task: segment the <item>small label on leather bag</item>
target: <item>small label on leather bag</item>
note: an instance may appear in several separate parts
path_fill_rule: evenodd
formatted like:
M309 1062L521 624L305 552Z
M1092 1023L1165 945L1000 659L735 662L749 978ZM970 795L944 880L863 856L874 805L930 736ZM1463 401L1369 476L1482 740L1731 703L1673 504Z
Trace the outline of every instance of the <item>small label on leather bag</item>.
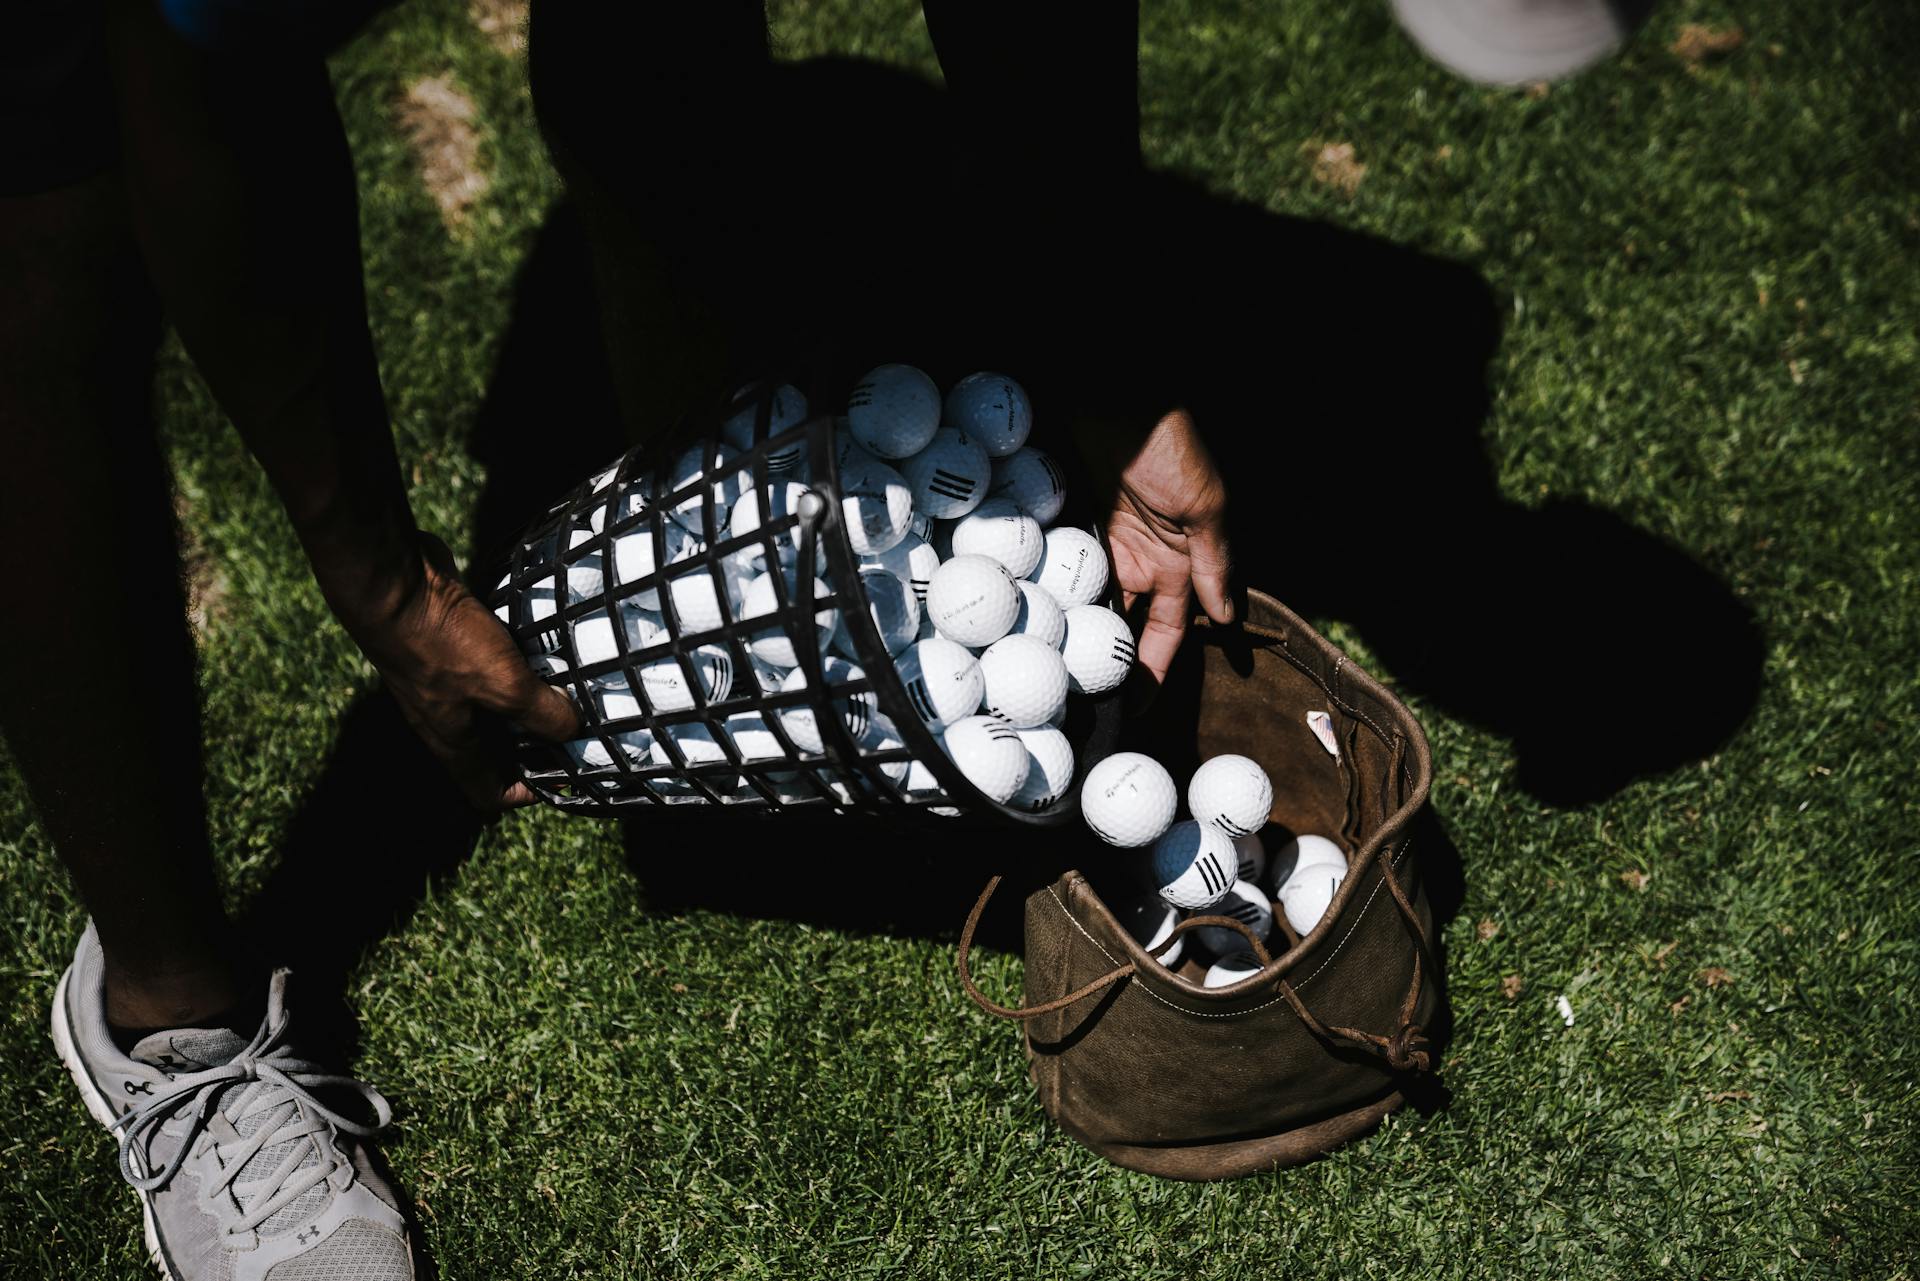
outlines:
M1340 756L1340 750L1333 728L1332 718L1327 711L1309 711L1304 715L1308 725L1324 749L1338 762Z

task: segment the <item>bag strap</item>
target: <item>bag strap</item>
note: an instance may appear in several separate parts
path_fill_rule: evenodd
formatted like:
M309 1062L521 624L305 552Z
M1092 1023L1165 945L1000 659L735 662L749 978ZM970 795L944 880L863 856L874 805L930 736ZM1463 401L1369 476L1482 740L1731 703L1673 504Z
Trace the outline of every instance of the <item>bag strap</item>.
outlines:
M1072 992L1038 1006L1015 1008L1002 1006L992 1001L979 991L971 976L969 961L974 936L985 907L1003 878L996 874L986 885L967 917L960 937L957 954L957 967L964 991L978 1007L992 1015L1018 1020L1030 1019L1064 1008L1112 985L1134 973L1134 966L1130 961Z
M1426 932L1397 877L1390 858L1380 858L1383 880L1417 943L1413 973L1398 1015L1399 1029L1391 1036L1382 1036L1359 1029L1322 1023L1308 1008L1285 978L1277 981L1281 995L1307 1028L1323 1040L1340 1041L1383 1057L1394 1071L1420 1073L1431 1068L1431 1049L1422 1027L1413 1019L1424 984L1425 961L1431 950ZM1066 1008L1136 973L1132 961L1121 965L1073 991L1038 1006L1013 1008L997 1004L980 992L970 972L970 953L980 919L1003 877L996 875L990 879L970 911L961 932L956 959L959 976L965 993L979 1008L992 1015L1022 1021ZM1156 952L1162 951L1183 933L1206 925L1234 929L1247 938L1263 968L1272 960L1267 950L1244 923L1226 916L1197 916L1180 922Z

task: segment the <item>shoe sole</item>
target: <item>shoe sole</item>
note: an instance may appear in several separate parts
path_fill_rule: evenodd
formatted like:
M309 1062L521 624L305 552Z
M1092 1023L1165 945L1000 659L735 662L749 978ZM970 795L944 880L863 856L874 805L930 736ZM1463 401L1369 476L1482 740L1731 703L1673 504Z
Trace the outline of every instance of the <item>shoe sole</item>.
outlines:
M111 1132L115 1118L107 1099L102 1095L82 1063L67 1021L67 992L72 970L64 971L56 988L51 1019L51 1034L59 1057L79 1090L86 1108L93 1119ZM167 1262L159 1240L147 1194L132 1188L142 1207L144 1242L150 1261L167 1281L180 1281Z

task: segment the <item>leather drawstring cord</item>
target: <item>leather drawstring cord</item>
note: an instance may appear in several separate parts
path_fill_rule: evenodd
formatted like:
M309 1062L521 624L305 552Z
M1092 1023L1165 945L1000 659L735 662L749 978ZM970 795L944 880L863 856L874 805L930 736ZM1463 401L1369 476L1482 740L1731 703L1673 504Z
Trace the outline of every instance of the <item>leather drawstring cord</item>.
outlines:
M1415 1074L1431 1069L1430 1045L1414 1015L1423 986L1425 963L1431 948L1426 932L1395 873L1390 859L1381 857L1382 878L1417 943L1412 977L1398 1014L1399 1029L1388 1037L1353 1028L1326 1024L1313 1015L1286 979L1277 980L1278 991L1304 1025L1322 1040L1345 1043L1383 1057L1391 1069ZM963 989L972 1001L989 1014L1022 1021L1064 1009L1133 975L1137 969L1131 961L1121 965L1077 989L1038 1006L1013 1008L996 1004L979 991L970 973L970 954L977 928L986 906L1003 879L998 874L989 881L966 918L957 949L957 968ZM1247 938L1263 968L1272 960L1266 948L1243 923L1225 916L1198 916L1181 922L1161 946L1160 951L1188 930L1210 925L1235 929Z

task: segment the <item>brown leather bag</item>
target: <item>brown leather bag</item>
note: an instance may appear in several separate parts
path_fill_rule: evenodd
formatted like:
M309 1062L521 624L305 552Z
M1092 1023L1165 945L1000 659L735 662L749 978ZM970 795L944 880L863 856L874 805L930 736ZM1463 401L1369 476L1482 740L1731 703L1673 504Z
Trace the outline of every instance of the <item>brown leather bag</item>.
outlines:
M985 998L972 981L967 960L980 916L999 879L989 884L962 930L958 962L965 991L986 1011L1025 1022L1031 1073L1047 1113L1079 1142L1122 1166L1181 1180L1230 1178L1304 1161L1366 1131L1401 1103L1409 1080L1433 1067L1428 1039L1443 1003L1430 908L1408 831L1428 793L1431 769L1426 737L1406 707L1273 598L1254 592L1242 627L1196 627L1153 713L1134 737L1175 772L1221 752L1246 754L1263 764L1275 784L1272 822L1291 832L1331 836L1349 855L1349 873L1317 927L1298 940L1279 913L1275 945L1290 944L1252 977L1212 991L1200 986L1205 966L1190 958L1171 971L1148 954L1110 912L1094 885L1125 885L1124 855L1092 876L1070 870L1026 899L1024 1008L1009 1009ZM1246 929L1223 916L1183 921L1179 933L1206 923ZM1308 718L1323 712L1337 757Z

